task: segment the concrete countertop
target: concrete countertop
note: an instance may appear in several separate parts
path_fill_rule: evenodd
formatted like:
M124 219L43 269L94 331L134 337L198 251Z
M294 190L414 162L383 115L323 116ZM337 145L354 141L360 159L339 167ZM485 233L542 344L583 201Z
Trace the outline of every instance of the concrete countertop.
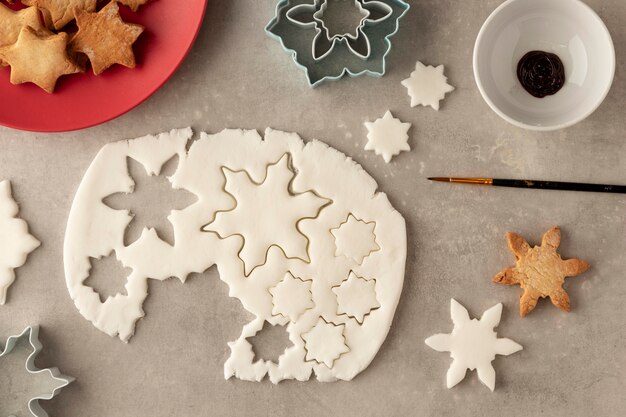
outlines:
M604 104L589 119L571 128L551 133L535 133L512 127L493 113L483 101L474 82L471 63L474 40L484 20L501 1L414 0L394 39L386 77L350 79L312 89L279 44L262 33L274 12L274 0L210 0L204 25L191 53L175 76L149 100L124 116L100 126L66 134L35 134L0 128L0 179L11 179L14 196L34 235L43 243L19 270L7 305L0 307L0 344L29 324L40 324L44 348L37 365L56 366L78 380L44 405L52 417L207 416L591 416L626 415L626 221L626 196L468 187L429 183L425 177L436 175L515 177L626 184L626 78L626 2L622 0L586 0L605 21L613 37L618 58L615 82ZM127 345L98 331L76 311L65 286L62 251L65 226L73 196L91 160L105 143L186 126L214 133L225 128L278 129L297 132L305 139L318 138L357 160L376 180L407 221L409 245L404 291L389 335L370 367L352 381L326 384L315 382L252 383L223 379L223 363L229 353L227 342L235 339L249 317L213 269L182 284L174 280L150 283L150 296L144 306L147 317L139 323L135 337ZM505 233L511 229L538 244L544 230L559 224L563 231L562 256L589 260L592 270L565 283L574 311L565 315L544 299L525 320L517 317L519 289L492 285L490 277L514 261L506 246ZM450 356L428 349L423 339L437 332L450 332L449 301L452 296L466 306L474 318L499 301L505 305L499 334L522 343L524 351L494 360L497 377L495 394L481 385L474 372L451 391L444 387ZM406 89L399 83L412 71L416 60L445 67L450 83L456 87L437 112L427 108L410 108ZM380 117L389 109L403 121L412 123L409 153L403 153L389 164L363 148L367 138L363 122Z

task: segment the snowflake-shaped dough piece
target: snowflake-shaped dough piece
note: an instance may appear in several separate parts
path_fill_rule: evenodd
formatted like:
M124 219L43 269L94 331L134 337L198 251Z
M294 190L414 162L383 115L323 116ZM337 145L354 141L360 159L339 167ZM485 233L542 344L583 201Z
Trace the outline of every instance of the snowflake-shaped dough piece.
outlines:
M343 332L345 324L337 325L327 322L321 316L316 325L310 330L302 335L305 345L306 354L305 361L314 361L321 364L325 364L328 368L332 368L335 361L344 353L349 352L349 348L345 343Z
M375 284L375 280L367 280L358 276L352 272L350 272L349 278L340 285L332 288L332 291L336 294L338 305L337 313L340 315L345 315L356 320L359 324L363 324L364 319L371 311L381 307L376 297Z
M444 99L446 94L453 91L455 88L447 83L447 78L444 74L444 66L440 65L436 67L430 66L426 66L418 61L415 69L410 75L410 77L402 81L402 85L406 87L411 100L411 108L419 105L426 106L430 106L437 111L439 110L439 102Z
M368 131L368 141L365 146L364 150L373 150L377 155L381 155L386 163L390 162L393 156L397 155L402 151L410 151L408 131L411 127L411 123L405 123L394 117L388 109L383 117L373 122L365 122L364 124Z
M203 231L216 232L220 238L225 239L235 235L243 238L242 247L239 256L243 262L245 274L249 275L254 268L265 263L267 252L271 246L278 246L287 258L292 259L297 258L309 263L308 246L309 240L299 229L298 225L301 220L317 218L322 208L328 204L330 200L317 196L312 190L301 193L292 193L289 189L295 175L289 166L289 155L285 154L279 161L268 166L265 179L260 183L256 183L246 171L233 171L224 167L223 172L226 180L225 191L235 199L236 203L235 207L226 211L218 211L214 221L204 226Z
M39 326L29 326L21 334L14 336L10 336L7 340L5 350L0 349L0 360L12 353L15 348L22 339L28 340L30 352L26 360L25 367L27 372L33 379L34 384L38 387L45 387L46 392L37 393L28 400L28 408L32 416L37 417L48 417L47 412L43 409L39 403L40 400L50 400L57 395L65 387L75 380L73 377L62 375L57 368L48 368L40 369L35 366L35 361L43 347L38 337L39 331ZM6 411L17 411L17 410L4 410Z
M376 242L376 237L374 231L376 226L375 222L366 222L357 218L353 215L349 214L347 220L336 228L331 230L335 240L336 247L335 256L344 256L355 261L357 264L361 265L364 259L373 252L380 250L380 246Z
M507 338L498 338L494 328L498 326L502 311L502 303L498 304L485 311L480 319L470 319L468 310L455 300L451 298L451 317L455 327L450 334L437 334L426 339L425 343L431 348L440 352L449 352L453 360L447 374L447 388L452 388L465 378L467 369L472 370L476 369L480 380L493 392L495 387L495 371L491 363L497 355L509 355L523 349L521 345Z
M28 255L35 249L40 246L40 242L28 233L28 226L25 221L16 217L19 211L18 204L12 199L10 182L5 180L0 183L0 305L5 305L8 289L15 280L15 274L14 269L22 266L26 261Z
M269 289L272 299L273 306L272 315L280 315L288 319L292 322L296 322L297 320L305 311L314 307L314 303L312 299L311 285L312 281L306 281L298 277L294 277L289 271L283 279L275 286Z

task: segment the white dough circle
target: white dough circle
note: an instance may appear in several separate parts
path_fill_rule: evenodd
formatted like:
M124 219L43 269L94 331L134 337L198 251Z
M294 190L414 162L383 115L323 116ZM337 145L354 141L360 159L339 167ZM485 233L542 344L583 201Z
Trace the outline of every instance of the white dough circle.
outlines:
M193 134L190 128L107 144L96 156L79 187L70 212L64 246L65 273L68 290L80 313L100 330L127 342L132 337L136 322L145 315L141 306L148 295L148 279L163 280L175 276L183 282L190 273L201 273L216 264L221 279L255 318L243 327L240 337L229 344L231 354L225 365L225 376L260 382L267 374L273 383L286 379L309 380L313 371L319 381L350 380L369 365L387 336L402 291L407 247L405 222L371 178L356 162L318 140L305 144L297 134L267 129L263 137L253 130L225 130L216 134L201 133L199 140L191 141ZM128 157L141 164L149 175L158 176L164 164L177 155L178 167L169 179L173 187L194 194L198 200L182 210L172 210L168 218L174 230L174 245L162 240L154 229L144 229L140 237L126 246L123 233L134 215L127 210L112 209L102 201L114 193L133 193L134 182L127 168ZM112 255L131 271L123 293L104 299L84 281L89 277L92 261ZM266 324L286 326L291 344L276 361L256 360L249 340Z

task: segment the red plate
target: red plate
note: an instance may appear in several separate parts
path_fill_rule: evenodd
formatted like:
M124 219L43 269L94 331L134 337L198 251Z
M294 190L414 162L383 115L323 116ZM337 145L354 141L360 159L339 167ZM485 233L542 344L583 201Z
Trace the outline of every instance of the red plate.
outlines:
M116 65L99 76L94 76L90 68L88 73L61 77L53 94L49 94L30 83L12 85L9 81L10 72L8 68L0 69L0 124L16 129L45 132L56 132L76 130L100 124L124 114L144 101L165 83L180 65L191 47L199 31L208 0L185 0L182 6L180 0L152 0L134 13L124 5L119 6L124 21L141 24L147 27L134 46L138 67L130 69Z

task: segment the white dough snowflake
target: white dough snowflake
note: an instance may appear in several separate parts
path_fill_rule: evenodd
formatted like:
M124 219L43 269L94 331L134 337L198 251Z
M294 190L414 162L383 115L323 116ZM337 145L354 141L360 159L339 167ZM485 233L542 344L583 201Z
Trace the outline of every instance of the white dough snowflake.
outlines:
M367 150L373 150L377 155L381 155L387 164L390 162L393 156L397 155L402 151L410 151L410 147L408 143L408 131L411 127L411 123L403 123L400 119L394 118L389 109L383 117L373 122L365 122L364 124L368 131L368 141L364 149Z
M343 331L345 325L336 325L326 322L323 318L319 318L317 324L309 331L301 336L305 343L306 356L305 361L314 361L325 364L328 368L332 368L335 361L344 353L349 352L350 349L346 346Z
M357 218L349 213L347 220L336 228L331 230L335 240L336 247L335 256L344 256L353 260L360 265L367 256L376 251L380 250L379 246L376 242L376 237L374 233L375 227L375 222L366 222Z
M223 172L226 180L225 189L236 201L236 205L230 210L218 212L213 222L203 227L203 231L214 231L223 239L235 236L242 238L242 248L239 255L244 264L245 272L248 276L254 268L265 263L267 252L271 246L278 246L288 258L298 258L308 263L308 239L298 228L299 221L316 218L323 207L330 201L317 196L314 192L292 193L289 188L295 174L289 167L289 155L285 154L279 161L267 167L266 176L263 182L257 183L244 171L234 171L224 168ZM273 207L274 209L258 210L267 207Z
M425 343L435 350L442 352L449 352L453 360L447 374L447 387L452 388L465 378L467 369L472 370L476 369L480 380L492 391L494 391L496 374L491 362L495 359L496 355L509 355L523 349L522 346L507 338L498 338L494 329L499 324L502 311L502 303L498 304L485 311L480 320L470 319L468 311L459 303L451 298L451 317L454 324L454 328L451 334L437 334L426 339Z
M349 278L340 285L331 290L336 294L338 305L337 314L343 314L354 319L360 324L362 324L366 315L368 315L371 311L381 307L376 297L375 284L375 280L367 280L358 276L352 272L350 272Z
M447 78L444 74L444 66L440 65L436 67L430 66L426 66L418 61L415 69L410 75L410 77L402 81L402 85L406 87L411 100L411 108L418 105L429 106L438 111L439 109L439 102L444 99L446 94L453 91L455 88L447 83Z
M272 299L273 306L272 315L281 315L287 318L292 322L296 322L297 320L305 311L314 307L314 303L312 300L311 281L306 281L300 278L294 277L291 273L287 273L283 279L276 286L269 289Z
M0 183L0 305L5 304L8 289L15 280L15 274L14 269L23 265L26 261L27 255L40 246L40 242L28 233L28 226L25 221L16 217L19 211L18 206L12 197L11 192L10 182L5 180Z

